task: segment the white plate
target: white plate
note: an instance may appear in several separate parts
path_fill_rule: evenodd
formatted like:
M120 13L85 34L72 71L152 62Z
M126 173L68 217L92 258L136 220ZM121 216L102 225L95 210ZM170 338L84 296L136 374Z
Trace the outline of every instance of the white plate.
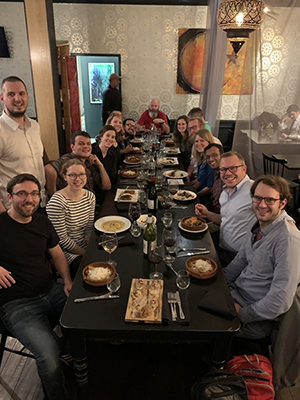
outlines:
M128 165L137 165L141 163L141 161L135 162L129 162L124 159L123 162Z
M118 221L123 222L125 223L124 227L116 231L116 233L120 233L125 231L129 229L131 225L131 221L126 218L121 216L112 215L110 216L106 216L99 219L94 223L94 227L99 231L106 233L112 233L112 232L104 230L102 228L103 223L110 221Z
M206 227L201 230L197 231L194 231L183 228L181 224L181 220L178 224L178 227L182 230L189 233L195 233L193 234L205 232L208 228L208 226L206 223Z
M181 189L183 190L178 190L178 191L173 197L175 200L180 201L190 201L195 199L196 197L197 199L197 194L194 192L187 190L185 190ZM187 198L177 197L177 196L179 192L185 192L191 195L193 196L191 198Z
M138 201L139 194L139 190L133 189L117 189L114 201L123 202L134 202ZM119 199L126 190L130 191L134 191L134 194L127 193L129 194L127 195L131 195L133 197L129 200L125 200Z
M134 144L136 143L137 144L141 144L145 141L141 138L137 138L133 139L129 142Z
M172 179L184 178L188 176L188 174L186 171L178 170L174 170L176 171L175 176L172 176L168 175L169 173L175 171L173 170L168 170L170 171L165 171L164 174L165 177Z
M166 148L165 151L166 149L166 153L170 155L175 154L180 154L181 152L179 148Z
M178 157L165 157L162 159L162 163L166 166L173 165L178 165L179 163L178 159L176 158Z
M184 181L181 179L169 179L167 180L168 184L169 185L184 185Z

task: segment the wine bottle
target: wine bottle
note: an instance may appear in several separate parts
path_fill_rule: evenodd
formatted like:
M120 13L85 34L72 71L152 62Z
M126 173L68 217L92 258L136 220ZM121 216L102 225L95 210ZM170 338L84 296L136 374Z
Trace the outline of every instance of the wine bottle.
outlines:
M148 215L147 221L147 225L144 232L143 239L143 252L145 256L149 256L150 252L150 250L153 250L156 246L157 237L156 228L154 225L152 215L150 212Z
M157 192L155 184L155 177L152 177L150 181L150 185L148 195L147 206L149 211L154 212L157 210L158 203Z

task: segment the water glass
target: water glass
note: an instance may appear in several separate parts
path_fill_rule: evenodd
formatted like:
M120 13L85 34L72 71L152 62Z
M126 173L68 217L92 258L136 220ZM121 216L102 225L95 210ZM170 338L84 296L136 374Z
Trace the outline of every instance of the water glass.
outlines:
M165 228L170 228L172 226L173 218L173 217L171 212L165 212L162 218L161 219L162 223L163 222Z
M108 263L113 265L116 266L117 264L115 261L111 260L111 253L115 251L116 250L118 245L118 241L117 234L115 233L108 234L104 233L102 237L102 244L103 248L109 255L109 260L107 261Z
M189 273L185 270L179 270L177 274L176 280L176 284L179 289L184 290L188 288L190 284L190 277Z
M120 289L121 285L121 283L120 278L118 273L116 273L114 279L112 281L108 282L107 283L107 288L111 293L115 293L116 292Z

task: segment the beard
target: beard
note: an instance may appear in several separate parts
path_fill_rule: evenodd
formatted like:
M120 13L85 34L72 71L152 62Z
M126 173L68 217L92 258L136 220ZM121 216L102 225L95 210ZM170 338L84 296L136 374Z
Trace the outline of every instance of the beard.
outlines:
M10 109L6 107L9 114L9 116L17 118L20 118L24 116L26 111L26 109L25 109L22 111L17 111Z
M154 110L154 111L149 110L149 116L154 119L158 117L158 111Z
M21 206L17 204L14 204L14 208L18 213L20 215L23 217L29 217L33 215L33 214L37 209L39 205L39 203L37 204L29 202L28 202L23 205L32 205L35 207L30 210L27 210L25 209Z

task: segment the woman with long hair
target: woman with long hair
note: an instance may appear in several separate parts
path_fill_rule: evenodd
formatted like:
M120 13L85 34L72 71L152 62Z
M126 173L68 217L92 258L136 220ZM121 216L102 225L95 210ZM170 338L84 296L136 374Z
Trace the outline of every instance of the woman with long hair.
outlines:
M193 138L189 135L188 128L188 122L189 120L187 116L183 115L176 120L175 127L173 134L173 139L175 143L176 147L179 147L181 152L180 157L184 168L186 171L190 163L191 150L193 143Z
M102 128L95 142L92 146L92 153L96 155L102 163L110 179L112 184L115 184L117 180L117 156L115 152L112 147L116 139L117 132L115 128L111 125L106 125L102 127Z
M197 165L197 179L190 181L190 185L197 191L199 197L201 197L203 201L209 200L211 189L214 183L215 176L215 172L208 164L205 160L204 150L210 143L214 143L215 140L211 132L206 129L202 129L195 133L195 139L192 151L193 160Z
M96 201L95 196L91 191L84 189L87 179L85 166L80 159L71 159L62 165L61 174L67 183L66 187L54 193L47 205L46 209L48 217L52 223L60 239L59 243L65 255L69 265L71 276L74 277L84 254L92 232L93 228Z
M123 154L129 153L133 148L131 144L130 144L126 146L125 141L125 133L123 127L123 125L122 114L118 112L112 112L106 122L106 125L112 125L116 130L117 134L116 139L113 145L116 153L117 154L117 158L118 166L120 165L123 160Z

